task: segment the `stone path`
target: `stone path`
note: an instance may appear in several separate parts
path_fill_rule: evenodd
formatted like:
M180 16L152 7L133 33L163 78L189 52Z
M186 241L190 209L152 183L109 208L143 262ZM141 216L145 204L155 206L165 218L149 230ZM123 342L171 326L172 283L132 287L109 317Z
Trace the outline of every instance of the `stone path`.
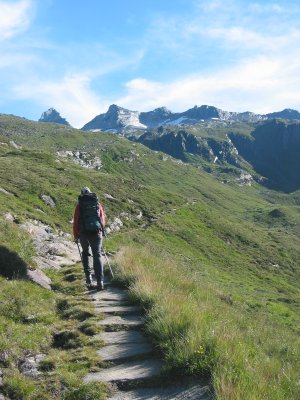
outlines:
M90 293L97 313L104 315L104 319L99 319L98 324L103 327L103 331L94 338L101 339L105 345L96 352L100 358L108 362L108 367L96 373L90 373L84 378L85 382L101 381L107 383L111 393L109 399L114 400L158 400L162 399L187 400L211 400L212 396L207 383L193 380L178 383L166 384L163 380L161 373L163 362L156 354L152 345L143 332L144 321L142 307L130 306L128 295L126 291L108 285L104 291Z

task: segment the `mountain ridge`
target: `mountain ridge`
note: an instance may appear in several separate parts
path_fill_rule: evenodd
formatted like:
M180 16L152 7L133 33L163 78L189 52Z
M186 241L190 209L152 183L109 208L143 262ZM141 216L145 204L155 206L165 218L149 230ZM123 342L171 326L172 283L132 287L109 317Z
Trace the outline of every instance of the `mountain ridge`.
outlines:
M217 120L225 122L248 122L253 123L275 118L292 119L300 119L300 114L297 110L287 109L277 112L266 114L257 114L249 111L239 112L224 111L216 107L207 105L195 106L183 112L174 113L165 107L160 107L148 112L140 112L136 110L133 111L119 106L113 103L106 113L99 114L81 128L83 130L90 130L95 131L100 130L126 134L136 130L144 130L167 125L191 125L207 121Z

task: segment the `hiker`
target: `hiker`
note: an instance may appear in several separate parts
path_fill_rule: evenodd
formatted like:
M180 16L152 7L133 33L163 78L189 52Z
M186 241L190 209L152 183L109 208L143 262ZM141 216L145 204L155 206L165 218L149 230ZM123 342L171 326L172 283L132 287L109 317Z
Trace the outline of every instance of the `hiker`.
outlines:
M73 229L74 239L77 244L79 239L82 249L82 262L88 288L92 288L92 281L91 268L89 265L89 247L91 248L93 259L93 267L97 283L97 290L104 290L104 281L103 266L101 258L102 238L102 234L104 230L105 222L105 217L102 206L101 206L95 193L92 193L88 187L81 188L81 193L78 198L78 203L75 209L74 216L74 222Z

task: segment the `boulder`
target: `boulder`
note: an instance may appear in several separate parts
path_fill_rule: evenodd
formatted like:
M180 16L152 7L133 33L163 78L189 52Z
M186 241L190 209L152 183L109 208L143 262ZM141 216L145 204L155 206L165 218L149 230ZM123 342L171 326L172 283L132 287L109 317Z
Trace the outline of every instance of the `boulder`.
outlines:
M0 192L6 195L11 195L13 194L9 192L3 188L0 188Z
M55 208L56 206L56 205L54 201L50 196L46 195L42 195L41 197L45 204L51 207L51 208Z
M39 269L31 270L30 269L27 271L27 275L29 279L37 284L42 287L46 289L51 290L51 279L47 276L40 270Z

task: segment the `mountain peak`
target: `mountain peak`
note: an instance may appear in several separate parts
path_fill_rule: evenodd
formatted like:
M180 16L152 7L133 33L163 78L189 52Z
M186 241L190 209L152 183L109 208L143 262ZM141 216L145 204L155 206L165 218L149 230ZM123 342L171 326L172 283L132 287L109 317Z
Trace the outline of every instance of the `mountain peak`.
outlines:
M278 112L275 112L267 114L268 118L274 118L293 119L300 119L300 113L296 110L288 108Z
M119 110L123 108L115 104L111 104L113 105L110 105L107 112L112 111Z
M146 126L141 123L139 119L140 112L126 109L115 104L109 106L107 113L102 114L98 115L90 122L83 126L82 130L102 130L114 132L120 132L124 130L129 131L133 129L146 129Z
M47 110L48 111L43 112L38 122L42 122L55 123L66 125L70 125L66 119L61 117L60 113L54 108L52 107Z

